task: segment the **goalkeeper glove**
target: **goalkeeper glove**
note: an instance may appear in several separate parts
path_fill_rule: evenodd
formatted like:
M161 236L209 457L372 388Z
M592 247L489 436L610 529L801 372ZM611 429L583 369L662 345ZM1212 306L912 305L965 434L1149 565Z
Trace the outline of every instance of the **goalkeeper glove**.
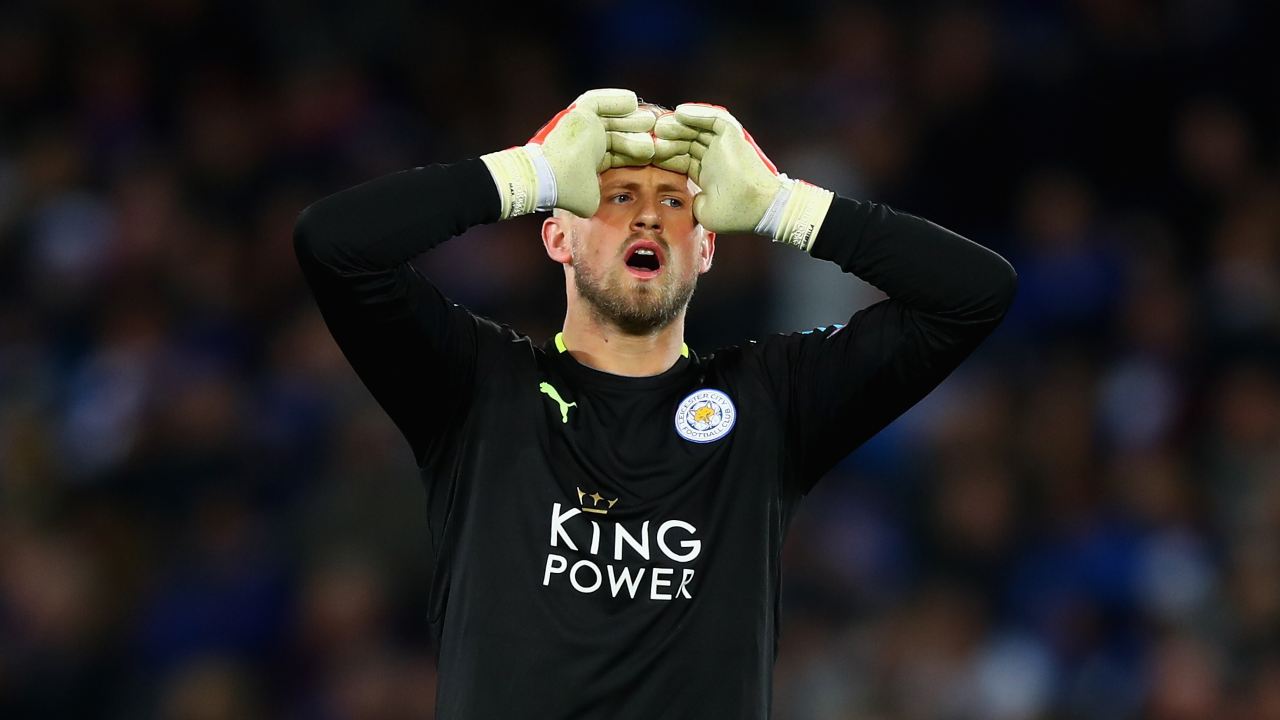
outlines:
M548 122L524 145L482 156L498 188L502 204L501 219L553 208L561 208L582 217L592 217L598 208L600 197L598 174L611 167L648 164L653 158L654 141L651 133L656 117L648 110L638 110L637 96L633 91L618 89L599 89L586 92Z
M661 168L687 174L703 190L694 198L693 215L706 229L721 233L755 233L809 251L834 198L832 192L778 173L776 166L767 158L741 124L723 107L698 103L686 103L656 120L654 164Z

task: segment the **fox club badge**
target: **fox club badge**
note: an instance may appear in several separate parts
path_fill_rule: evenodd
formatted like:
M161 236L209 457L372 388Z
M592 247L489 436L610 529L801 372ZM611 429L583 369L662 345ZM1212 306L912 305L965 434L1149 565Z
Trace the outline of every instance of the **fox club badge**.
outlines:
M726 393L713 389L705 388L693 392L679 404L675 414L674 422L677 433L686 440L697 443L709 443L720 439L731 431L736 421L736 408Z

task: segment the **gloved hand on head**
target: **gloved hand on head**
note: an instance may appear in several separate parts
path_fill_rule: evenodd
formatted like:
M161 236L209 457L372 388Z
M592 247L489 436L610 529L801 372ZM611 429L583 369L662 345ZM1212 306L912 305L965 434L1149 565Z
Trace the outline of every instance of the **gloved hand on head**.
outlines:
M720 233L756 233L806 250L810 249L834 196L832 192L781 174L738 121L723 107L699 103L684 103L673 112L659 117L654 128L655 142L654 166L687 174L702 190L695 198L693 210L695 217L706 229Z
M599 173L612 167L647 165L653 159L654 143L651 133L656 117L651 111L638 109L638 99L633 91L621 89L599 89L586 92L548 122L524 145L481 156L498 186L502 204L501 219L554 208L561 208L582 217L593 216L599 204Z
M756 233L809 251L834 197L832 192L780 174L735 117L723 107L699 103L680 104L675 111L657 117L648 109L640 109L636 93L622 89L599 89L586 92L543 126L525 145L482 156L500 193L502 219L558 207L585 218L594 215L600 203L598 174L612 167L651 165L688 175L702 190L694 199L693 215L706 229L721 233Z

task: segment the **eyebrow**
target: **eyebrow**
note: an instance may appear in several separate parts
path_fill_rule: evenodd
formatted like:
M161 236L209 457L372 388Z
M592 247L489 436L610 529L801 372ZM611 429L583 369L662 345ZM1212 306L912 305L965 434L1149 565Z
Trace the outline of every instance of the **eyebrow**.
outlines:
M659 183L655 189L659 192L676 192L685 194L689 194L687 187L683 188L666 183ZM608 188L620 188L630 190L638 190L641 188L640 184L633 182L612 182L605 186Z

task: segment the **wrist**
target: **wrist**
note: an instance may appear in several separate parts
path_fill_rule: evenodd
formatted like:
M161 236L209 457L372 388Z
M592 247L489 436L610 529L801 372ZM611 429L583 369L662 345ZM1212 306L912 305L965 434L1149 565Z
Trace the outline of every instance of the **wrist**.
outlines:
M480 158L489 170L496 186L502 203L500 219L505 219L555 207L557 191L555 177L539 145L528 144L484 155Z
M806 182L789 178L785 174L778 176L782 184L772 202L755 228L755 233L769 237L774 241L790 245L809 252L834 198L833 192Z

